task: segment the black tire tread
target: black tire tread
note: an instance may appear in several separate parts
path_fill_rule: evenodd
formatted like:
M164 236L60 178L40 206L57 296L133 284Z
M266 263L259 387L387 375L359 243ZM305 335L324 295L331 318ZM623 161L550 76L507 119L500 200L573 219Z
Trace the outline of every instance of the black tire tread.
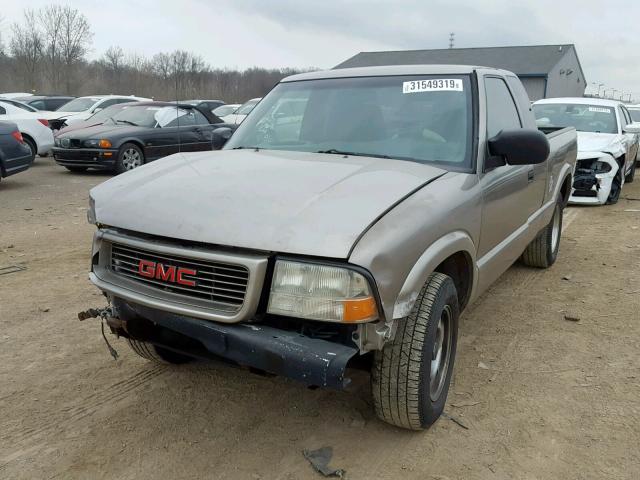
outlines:
M557 251L554 257L552 250L552 240L553 216L550 223L541 230L538 234L529 244L520 257L522 262L527 266L539 268L548 268L555 262L557 255ZM558 199L553 213L560 202L560 228L562 228L562 218L563 210L562 205L563 199Z
M386 422L406 429L419 430L425 428L420 409L420 375L423 356L423 347L428 329L432 308L440 291L447 282L453 283L449 276L436 272L431 274L421 291L410 315L398 323L398 327L393 341L382 350L377 352L372 371L372 386L375 409L377 416Z
M167 360L163 359L157 352L153 344L143 341L131 338L127 338L127 342L134 352L140 356L148 360L163 364L171 364Z

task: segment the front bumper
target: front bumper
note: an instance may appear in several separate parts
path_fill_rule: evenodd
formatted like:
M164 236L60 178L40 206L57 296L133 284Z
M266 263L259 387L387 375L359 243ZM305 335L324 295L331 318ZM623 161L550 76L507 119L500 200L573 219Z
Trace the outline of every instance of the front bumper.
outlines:
M74 148L68 149L57 147L53 147L53 153L54 159L59 165L71 167L86 167L102 169L114 169L118 151L117 149L104 149Z
M591 158L598 158L599 161L607 164L611 167L607 173L581 172L576 168L571 194L569 200L569 204L598 205L604 205L610 194L613 181L618 173L619 166L613 157L607 154L600 153L598 154L582 154L578 157ZM579 162L583 158L578 158Z
M204 357L223 358L245 366L251 367L296 380L310 386L344 389L351 381L345 375L347 363L358 351L356 347L305 336L298 333L256 323L222 324L168 312L143 306L113 297L112 302L121 319L128 325L127 329L135 330L134 323L143 319L153 323L158 334L151 333L139 339L189 355L194 355L194 352L170 341L171 336L165 333L169 331L199 343L208 354Z

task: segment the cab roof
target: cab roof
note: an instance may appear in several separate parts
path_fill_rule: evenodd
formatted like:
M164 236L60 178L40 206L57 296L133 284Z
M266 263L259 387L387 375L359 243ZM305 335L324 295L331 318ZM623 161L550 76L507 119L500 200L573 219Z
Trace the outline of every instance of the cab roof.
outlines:
M533 104L578 104L598 106L615 107L619 105L623 105L623 102L615 100L603 99L587 97L559 97L557 98L551 98L538 100Z
M424 75L441 75L450 74L457 75L470 74L478 70L488 70L503 75L509 75L516 76L511 72L504 70L488 67L464 65L395 65L393 66L385 66L346 68L311 72L293 75L283 79L282 82L289 82L322 79L358 77L381 76Z

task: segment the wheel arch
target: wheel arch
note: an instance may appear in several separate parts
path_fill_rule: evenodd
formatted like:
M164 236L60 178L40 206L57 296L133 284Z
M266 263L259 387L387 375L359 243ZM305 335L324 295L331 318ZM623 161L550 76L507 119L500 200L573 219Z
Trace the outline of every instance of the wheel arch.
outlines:
M36 141L33 137L33 136L28 133L26 133L22 131L20 131L21 134L24 140L30 142L34 145L36 153L36 157L38 155L38 151L39 147L37 142Z
M451 276L458 291L461 311L473 297L478 277L475 253L476 249L473 241L468 233L463 231L455 231L447 234L436 241L420 256L407 276L393 305L393 319L404 318L410 313L422 287L431 273L438 272Z
M122 149L125 145L130 143L135 145L140 148L146 160L146 152L144 144L144 142L139 139L135 138L129 138L123 140L119 142L119 145L118 150Z

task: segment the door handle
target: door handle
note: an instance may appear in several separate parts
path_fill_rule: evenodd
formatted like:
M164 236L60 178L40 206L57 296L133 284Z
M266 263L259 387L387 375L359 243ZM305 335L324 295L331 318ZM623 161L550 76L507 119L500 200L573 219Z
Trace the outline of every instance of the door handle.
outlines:
M529 183L533 181L535 176L533 168L527 172L527 179Z

